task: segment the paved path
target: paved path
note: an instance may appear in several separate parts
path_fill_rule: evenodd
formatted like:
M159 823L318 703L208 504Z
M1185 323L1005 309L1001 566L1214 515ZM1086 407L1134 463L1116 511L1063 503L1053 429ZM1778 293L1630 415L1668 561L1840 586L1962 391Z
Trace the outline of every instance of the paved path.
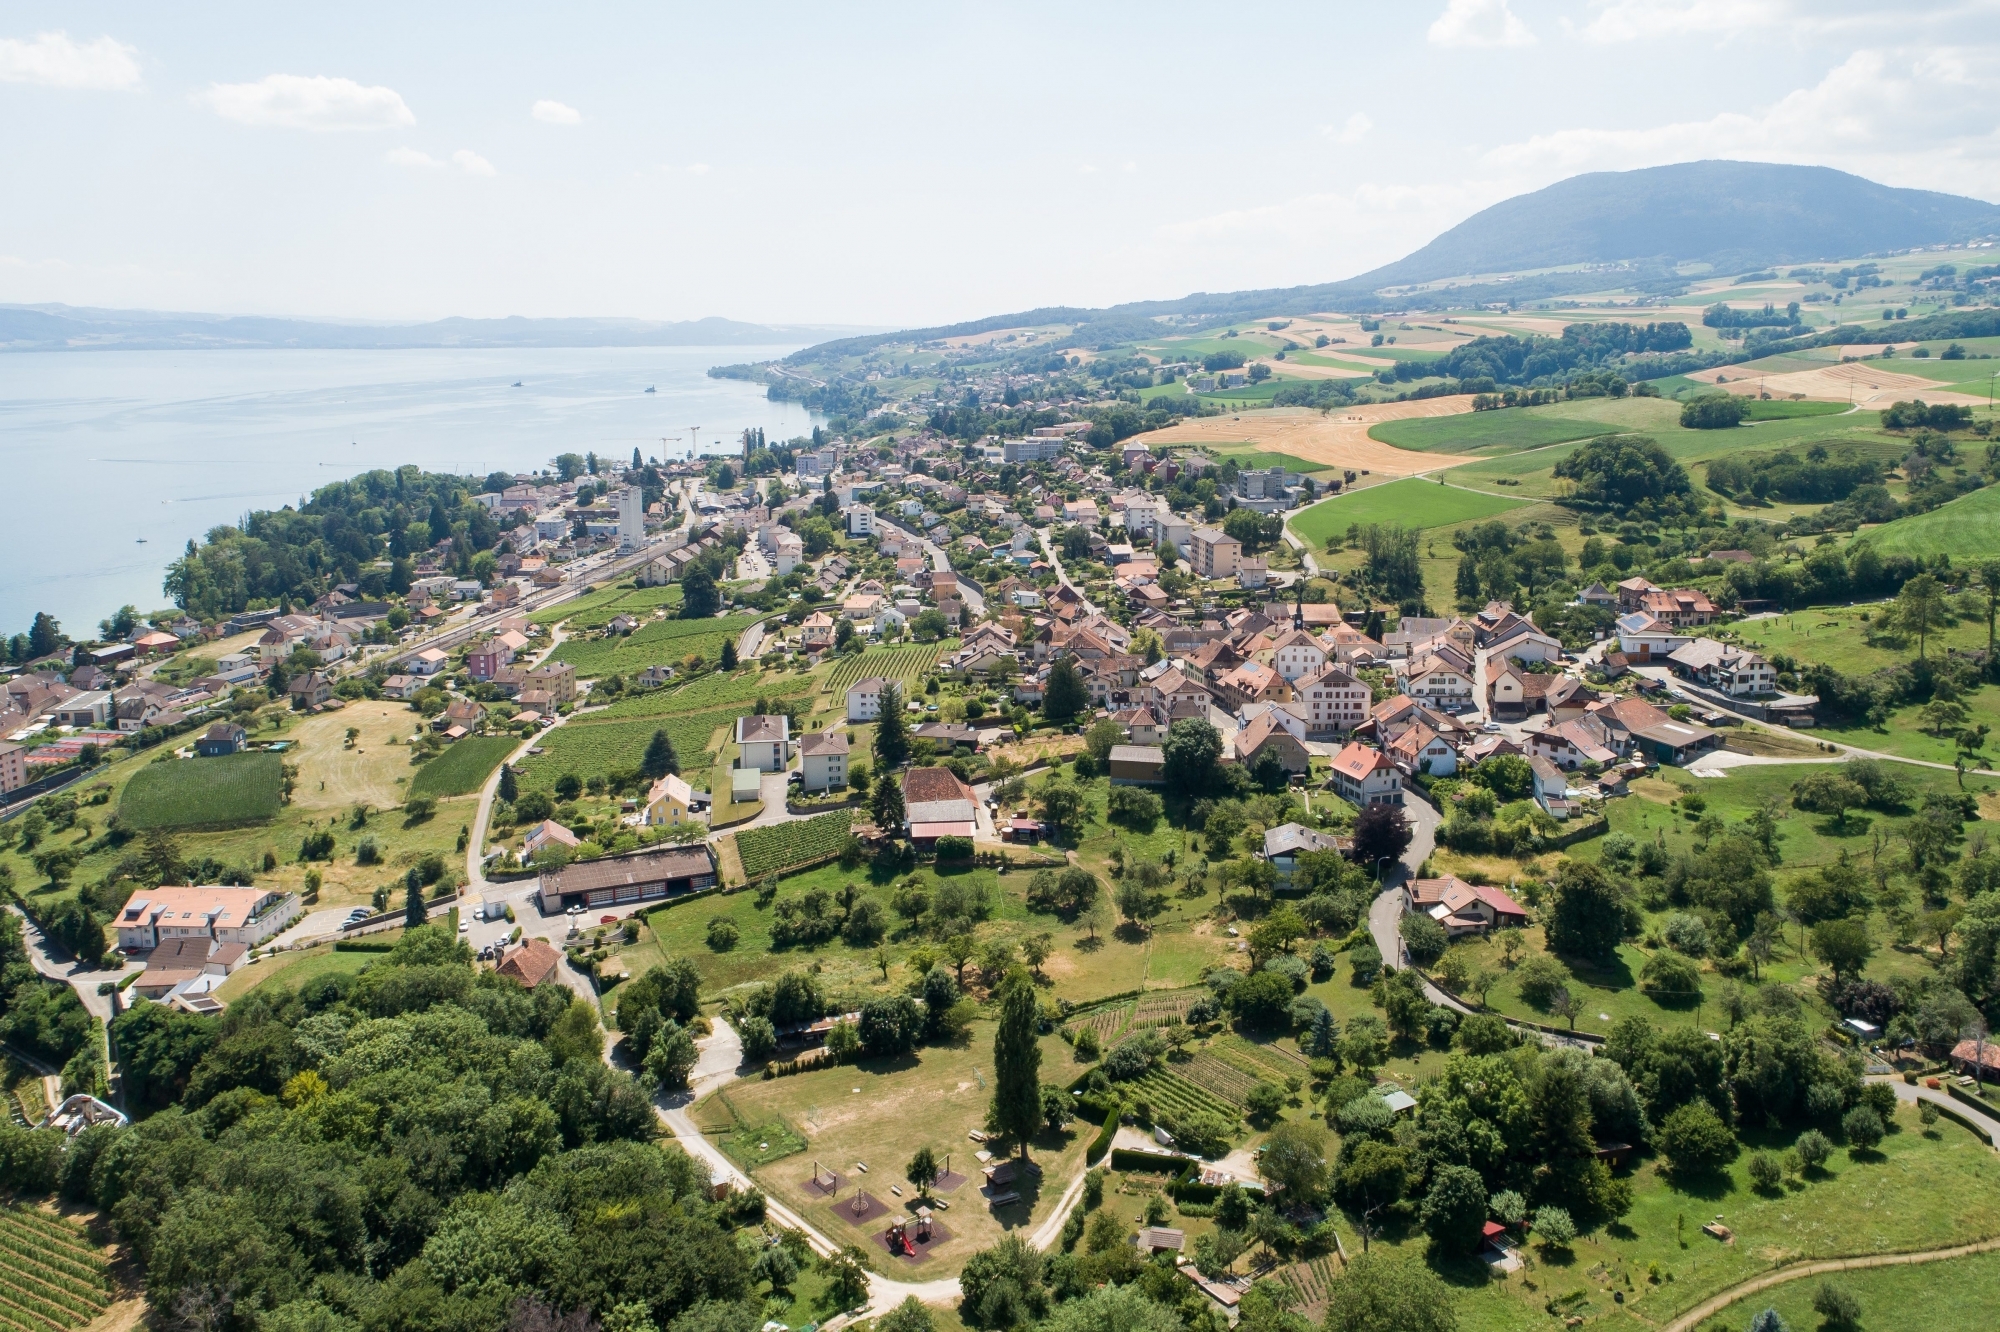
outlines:
M1930 1088L1921 1084L1911 1085L1902 1081L1900 1075L1871 1077L1866 1081L1887 1083L1893 1088L1899 1101L1907 1103L1931 1102L1948 1108L1962 1119L1970 1122L1978 1132L1983 1134L1996 1151L2000 1151L2000 1118L1982 1111L1954 1098L1944 1091Z
M1663 1332L1691 1332L1706 1320L1734 1304L1758 1292L1804 1278L1836 1272L1945 1261L2000 1249L2000 1237L1952 1247L1911 1253L1879 1254L1799 1263L1780 1268L1730 1288L1712 1297L1666 1325Z
M1072 582L1063 565L1060 557L1049 539L1051 527L1035 528L1035 534L1042 550L1058 577L1059 585L1068 586L1077 594L1086 613L1094 615L1100 613L1098 609L1078 587Z

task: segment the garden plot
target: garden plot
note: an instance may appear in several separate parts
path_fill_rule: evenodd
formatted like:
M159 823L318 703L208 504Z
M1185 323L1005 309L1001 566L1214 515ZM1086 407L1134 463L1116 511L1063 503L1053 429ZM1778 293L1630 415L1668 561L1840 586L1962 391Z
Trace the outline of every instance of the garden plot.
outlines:
M1206 1051L1196 1053L1188 1063L1177 1068L1178 1075L1203 1090L1230 1103L1234 1107L1239 1108L1247 1103L1249 1092L1265 1079L1246 1072L1218 1058Z
M1139 1096L1150 1102L1156 1115L1163 1113L1173 1119L1199 1112L1213 1113L1232 1123L1240 1115L1235 1104L1201 1087L1172 1071L1156 1067L1130 1084Z
M1127 1018L1131 1010L1129 1004L1122 1003L1112 1007L1099 1010L1070 1023L1065 1029L1074 1037L1085 1030L1091 1030L1096 1034L1101 1048L1108 1048L1125 1029Z
M1203 987L1156 995L1149 995L1139 1000L1132 1024L1135 1029L1162 1026L1184 1021L1188 1010L1197 999L1209 992Z

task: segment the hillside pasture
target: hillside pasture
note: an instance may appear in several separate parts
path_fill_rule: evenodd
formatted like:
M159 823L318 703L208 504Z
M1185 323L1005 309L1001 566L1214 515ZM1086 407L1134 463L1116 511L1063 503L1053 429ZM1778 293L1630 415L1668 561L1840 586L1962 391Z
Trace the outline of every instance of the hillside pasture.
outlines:
M1944 553L1961 562L2000 557L2000 487L1989 486L1959 497L1928 512L1898 519L1866 532L1862 539L1883 554L1899 554L1926 558Z
M1524 506L1524 502L1425 480L1409 478L1344 494L1312 506L1289 520L1293 530L1317 549L1323 547L1329 539L1345 533L1349 525L1397 524L1418 530L1495 517Z
M406 704L388 701L356 700L332 712L302 718L284 737L293 745L285 757L300 769L293 802L304 809L343 809L358 805L385 808L403 804L412 776L407 740L423 722ZM345 735L350 728L360 731L350 746Z
M267 821L279 812L282 794L282 767L279 755L258 751L210 758L162 759L139 769L127 784L117 807L121 826L141 831L236 826Z

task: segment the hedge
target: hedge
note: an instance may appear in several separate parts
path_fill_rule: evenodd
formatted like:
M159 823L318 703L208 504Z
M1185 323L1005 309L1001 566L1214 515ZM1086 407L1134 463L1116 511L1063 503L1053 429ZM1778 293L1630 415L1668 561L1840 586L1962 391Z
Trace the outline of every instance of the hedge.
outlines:
M1112 1168L1116 1170L1135 1170L1149 1172L1165 1172L1177 1174L1188 1164L1188 1157L1129 1148L1117 1148L1112 1153Z
M936 857L940 862L968 860L973 856L973 839L947 835L937 838L935 844Z
M1108 1113L1100 1130L1086 1154L1086 1165L1094 1165L1103 1160L1109 1152L1121 1120L1121 1111L1115 1108Z

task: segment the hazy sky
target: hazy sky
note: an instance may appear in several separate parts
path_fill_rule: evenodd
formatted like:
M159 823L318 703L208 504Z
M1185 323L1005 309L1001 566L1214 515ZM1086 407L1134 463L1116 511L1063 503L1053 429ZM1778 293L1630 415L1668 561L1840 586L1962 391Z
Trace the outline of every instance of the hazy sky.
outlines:
M0 7L0 300L370 318L527 314L920 324L1056 303L1087 304L1339 279L1400 256L1481 207L1575 173L1721 156L1838 166L1884 182L2000 199L1999 3L1788 3L1784 0L1400 0L1396 3L944 5L103 4L10 0Z

